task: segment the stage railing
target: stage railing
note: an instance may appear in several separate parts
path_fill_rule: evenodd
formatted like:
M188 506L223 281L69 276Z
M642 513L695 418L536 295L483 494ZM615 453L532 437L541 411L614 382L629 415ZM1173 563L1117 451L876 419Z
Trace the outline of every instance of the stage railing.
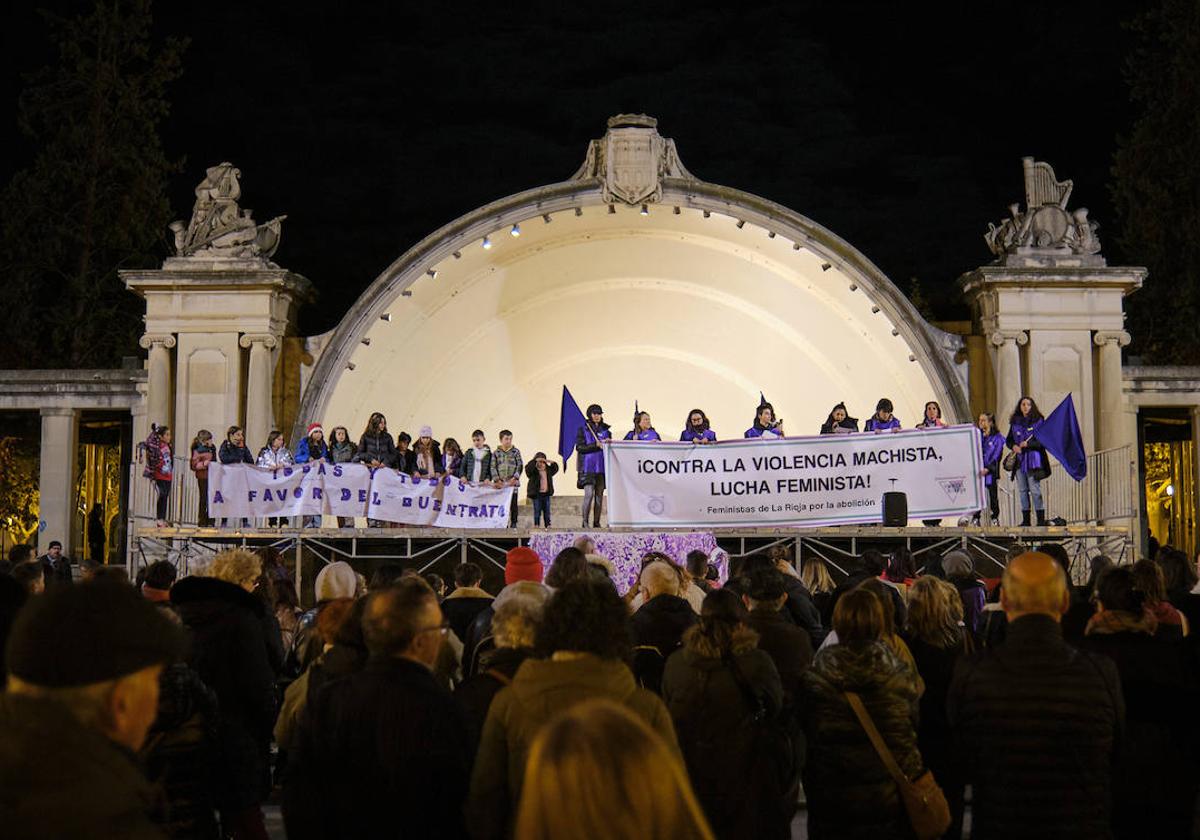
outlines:
M1068 524L1109 522L1133 517L1135 513L1135 482L1136 466L1130 444L1120 447L1098 451L1088 456L1088 473L1082 481L1076 482L1061 466L1056 464L1052 475L1042 483L1042 492L1048 517L1062 517Z

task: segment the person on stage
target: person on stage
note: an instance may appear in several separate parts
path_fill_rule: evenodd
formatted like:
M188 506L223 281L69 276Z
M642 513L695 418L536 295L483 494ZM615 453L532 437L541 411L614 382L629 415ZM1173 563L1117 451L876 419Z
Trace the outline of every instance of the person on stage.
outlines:
M914 428L923 429L943 428L947 425L942 418L942 413L938 401L930 401L925 404L923 420Z
M660 441L661 439L657 432L653 427L651 418L648 412L638 412L634 418L634 428L625 436L624 440L629 441Z
M685 428L679 438L680 442L689 442L695 444L709 444L717 442L717 435L711 430L709 421L704 411L700 409L693 409L689 414Z
M994 414L984 412L979 415L977 423L982 435L981 443L982 447L983 476L989 499L990 524L997 525L999 514L998 485L1001 468L1001 461L1006 439L998 432ZM974 516L974 523L979 525L982 511Z
M902 425L899 419L893 415L894 407L890 399L882 398L878 401L874 415L865 422L864 431L870 433L889 433L901 431Z
M581 521L582 527L587 528L589 511L594 509L593 520L593 527L599 527L605 486L605 474L603 446L612 440L610 426L603 421L603 409L597 404L590 404L584 426L577 432L576 451L579 457L579 485L584 491Z
M757 409L755 420L751 428L744 433L745 438L779 439L785 437L781 419L776 419L774 410L772 405L760 396L760 403Z
M822 435L855 433L859 432L858 420L849 416L844 402L840 402L831 409L826 421L822 425L818 434Z
M1036 516L1036 524L1044 527L1047 523L1040 483L1050 475L1049 461L1043 445L1036 439L1036 433L1044 418L1033 399L1026 396L1020 399L1010 418L1010 428L1005 442L1017 456L1017 467L1012 474L1018 485L1022 515L1022 526L1030 526L1031 505Z
M412 475L415 481L422 478L439 477L443 472L443 460L440 445L432 436L432 429L430 425L425 425L420 428L418 438L412 450L415 456L412 460L415 468Z

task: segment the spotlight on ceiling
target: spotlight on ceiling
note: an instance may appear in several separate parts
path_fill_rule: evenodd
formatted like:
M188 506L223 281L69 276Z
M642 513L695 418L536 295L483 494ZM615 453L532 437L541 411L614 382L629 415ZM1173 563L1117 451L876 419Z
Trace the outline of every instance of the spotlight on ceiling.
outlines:
M411 297L413 293L411 289L405 289L400 292L401 296L407 297Z
M645 217L649 215L648 207L646 204L642 204L639 212L641 216Z
M821 265L821 271L827 271L832 268L831 264L827 262L823 262Z
M390 313L383 313L380 317L381 321L390 322L391 318Z
M898 337L899 335L899 331L897 328L893 328L891 332L892 336L894 337Z
M871 309L872 314L877 314L881 311L879 306L875 305L873 305Z
M490 237L485 235L482 241L482 247L486 250L491 249L492 245Z
M581 217L582 215L582 210L579 206L574 208L574 213L576 217Z
M735 226L739 229L743 229L746 223L744 220L738 220Z
M461 259L461 252L456 250L457 251L452 252L452 256L456 259Z
M851 283L849 287L849 291L853 292L857 291L858 287L857 284Z
M608 206L608 213L610 214L614 214L616 213L615 206L616 205L610 204Z
M510 235L515 238L521 235L520 224L513 224L510 230Z
M365 337L361 339L361 343L366 346L369 346L371 343L371 338L369 337Z
M676 215L681 215L681 209L678 205L673 208L673 214Z
M769 231L768 234L768 239L772 239L776 238L776 233L773 231Z
M792 247L794 251L798 251L802 249L802 244L798 242L794 242Z
M346 370L351 371L355 370L356 366L352 361L351 362L347 362L346 366Z
M703 219L707 219L711 217L711 212L707 210L703 210Z
M426 274L433 279L436 279L438 275L438 271L432 268L427 270Z

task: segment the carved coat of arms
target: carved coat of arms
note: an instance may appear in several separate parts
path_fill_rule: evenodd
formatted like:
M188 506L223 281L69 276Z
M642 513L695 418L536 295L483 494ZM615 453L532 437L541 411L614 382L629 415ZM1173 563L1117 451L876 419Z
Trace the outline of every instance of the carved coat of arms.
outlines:
M606 159L605 184L609 193L628 204L636 204L648 201L657 201L661 196L658 170L662 157L664 140L658 133L638 128L623 128L609 130Z

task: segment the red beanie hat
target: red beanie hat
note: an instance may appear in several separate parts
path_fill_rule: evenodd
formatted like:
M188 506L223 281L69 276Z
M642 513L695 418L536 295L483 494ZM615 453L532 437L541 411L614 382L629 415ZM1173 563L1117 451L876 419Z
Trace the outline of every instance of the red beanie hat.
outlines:
M308 425L306 433L306 437L310 437L314 430L321 430L323 434L323 426L319 423L314 422Z
M505 576L506 585L519 581L525 581L542 582L544 570L540 556L531 548L524 546L519 546L510 550L506 553Z

